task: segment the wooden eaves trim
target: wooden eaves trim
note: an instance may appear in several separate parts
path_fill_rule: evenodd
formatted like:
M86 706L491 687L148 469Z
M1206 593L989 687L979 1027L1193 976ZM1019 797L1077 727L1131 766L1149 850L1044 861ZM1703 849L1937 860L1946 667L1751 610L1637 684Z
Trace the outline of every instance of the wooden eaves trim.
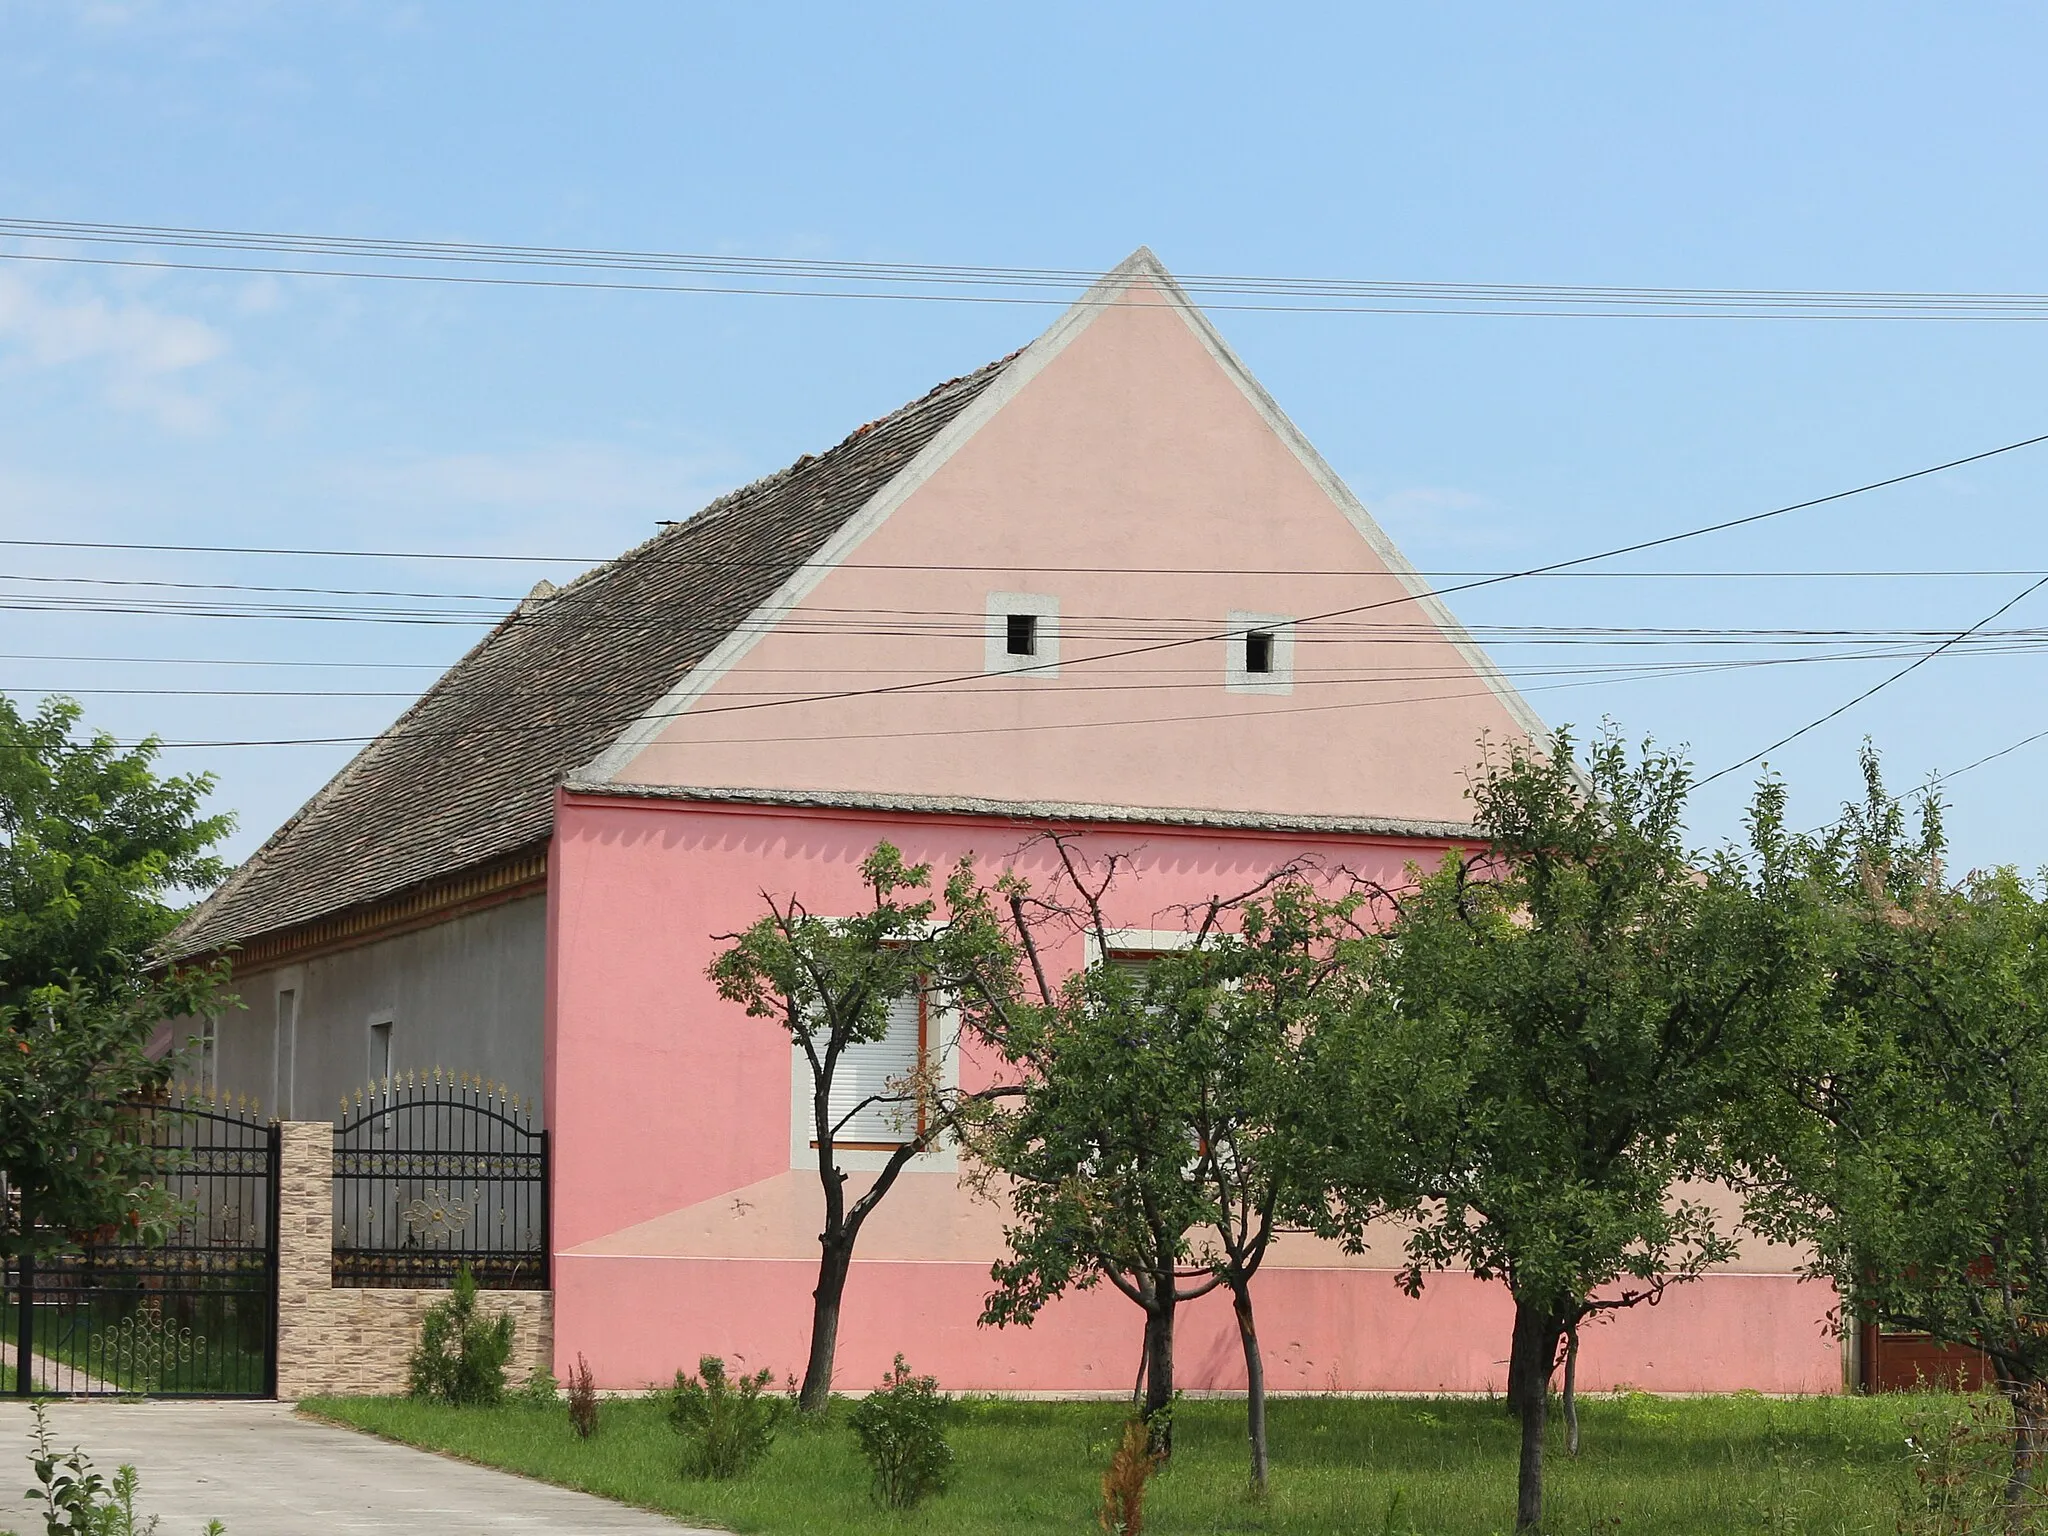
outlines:
M377 942L546 891L547 844L538 844L469 870L313 921L260 935L225 951L237 972L264 970ZM187 964L218 957L223 951L180 961Z

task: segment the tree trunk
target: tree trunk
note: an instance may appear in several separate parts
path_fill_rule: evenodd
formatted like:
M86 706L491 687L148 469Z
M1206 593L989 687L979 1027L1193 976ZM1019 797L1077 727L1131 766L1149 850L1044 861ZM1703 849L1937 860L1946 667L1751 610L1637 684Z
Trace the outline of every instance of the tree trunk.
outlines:
M2034 1485L2044 1437L2044 1394L2041 1384L2008 1382L2004 1386L2013 1412L2013 1436L2011 1460L2004 1489L2004 1519L2006 1530L2016 1536L2033 1528L2033 1518L2039 1506L2040 1495Z
M1579 1346L1578 1323L1567 1325L1562 1394L1562 1405L1567 1434L1567 1450L1570 1457L1576 1458L1580 1450L1580 1435L1576 1404L1576 1374Z
M1147 1310L1144 1340L1146 1383L1142 1414L1150 1429L1150 1447L1154 1455L1163 1460L1171 1456L1172 1444L1172 1408L1174 1393L1174 1340L1175 1300L1170 1279L1160 1298Z
M799 1408L808 1415L822 1412L828 1405L833 1375L837 1330L852 1250L851 1238L836 1242L821 1236L821 1262L814 1297L814 1309L809 1356L799 1398Z
M1247 1423L1251 1457L1251 1483L1255 1492L1263 1497L1268 1485L1268 1465L1265 1382L1262 1357L1257 1337L1249 1285L1233 1285L1232 1290L1234 1310L1247 1368Z
M1565 1324L1555 1309L1517 1297L1509 1370L1508 1398L1520 1421L1521 1437L1515 1529L1519 1532L1534 1530L1541 1526L1543 1503L1543 1462L1548 1390Z

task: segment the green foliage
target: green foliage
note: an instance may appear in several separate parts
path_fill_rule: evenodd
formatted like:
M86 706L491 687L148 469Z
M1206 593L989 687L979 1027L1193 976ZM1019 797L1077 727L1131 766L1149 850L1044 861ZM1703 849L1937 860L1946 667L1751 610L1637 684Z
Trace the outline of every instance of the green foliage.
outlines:
M551 1409L559 1402L561 1393L559 1383L545 1361L536 1364L526 1380L518 1390L517 1397L524 1406L537 1409Z
M2048 1496L2032 1485L2014 1489L2010 1477L2015 1436L2026 1419L2039 1420L2044 1414L2043 1389L2035 1387L2027 1415L2015 1414L2013 1401L2005 1395L1941 1393L1926 1399L1905 1417L1909 1475L1903 1482L1898 1536L2039 1536L2048 1530Z
M1706 1203L1669 1197L1677 1180L1729 1174L1722 1127L1729 1107L1749 1097L1762 1046L1812 987L1799 911L1783 897L1790 877L1776 789L1765 787L1753 821L1752 863L1691 855L1681 838L1690 771L1676 758L1647 749L1634 759L1613 734L1594 742L1583 777L1562 732L1547 759L1519 748L1486 767L1472 790L1484 851L1457 851L1392 899L1392 921L1355 949L1364 982L1350 1023L1320 1056L1337 1201L1327 1226L1356 1242L1390 1193L1412 1220L1404 1284L1419 1293L1429 1272L1455 1268L1508 1284L1517 1306L1509 1391L1531 1438L1518 1525L1540 1519L1540 1451L1547 1389L1565 1333L1593 1311L1646 1300L1734 1255L1734 1237Z
M157 1091L169 1076L171 1062L150 1057L145 1044L161 1019L217 1006L226 971L216 969L89 987L79 981L41 991L25 1007L0 1006L0 1171L19 1198L21 1220L0 1225L0 1254L45 1253L60 1250L101 1229L116 1228L148 1240L161 1237L179 1218L178 1206L155 1180L155 1156L147 1144L144 1125L122 1104Z
M666 1419L683 1439L682 1469L687 1477L721 1480L742 1476L766 1454L791 1407L784 1398L763 1394L774 1378L768 1369L730 1379L721 1357L704 1355L699 1362L699 1376L693 1377L678 1369L674 1386L666 1395Z
M489 1319L478 1315L478 1288L466 1263L458 1267L450 1296L430 1306L423 1317L419 1340L408 1361L410 1391L413 1397L444 1402L454 1406L494 1406L504 1399L506 1365L513 1342L514 1320L508 1312Z
M231 816L201 816L201 804L214 785L210 775L156 777L154 742L123 750L103 731L80 740L73 734L82 712L72 700L52 697L28 717L10 700L0 699L0 1006L25 1007L38 990L77 980L88 989L118 988L133 974L180 915L174 900L182 890L209 888L225 876L225 865L209 852L232 828Z
M882 841L862 861L866 909L844 918L814 915L798 896L769 900L769 912L731 942L707 970L722 997L785 1029L807 1063L812 1083L810 1129L825 1206L811 1340L800 1399L807 1412L821 1412L829 1396L839 1305L859 1231L908 1163L951 1129L965 1102L959 1093L944 1087L936 1056L855 1104L834 1107L834 1090L847 1049L885 1037L891 1003L918 992L946 999L972 1030L1003 1012L1015 991L1016 955L995 912L998 890L984 889L976 880L971 857L961 859L945 883L943 919L928 865L906 865L895 846ZM899 1125L903 1141L861 1196L849 1202L837 1140L853 1116L879 1106Z
M123 1463L110 1482L94 1469L90 1458L76 1446L66 1453L55 1450L45 1405L39 1401L32 1403L33 1423L30 1463L37 1485L26 1492L25 1499L36 1504L45 1523L45 1536L153 1536L161 1524L158 1516L139 1517L134 1506L141 1482L136 1467ZM208 1520L203 1536L225 1536L225 1527L217 1520Z
M938 1392L935 1377L911 1375L900 1353L881 1387L862 1399L850 1415L851 1428L873 1471L875 1496L892 1508L908 1508L945 1489L952 1463L952 1453L945 1436L944 1419L949 1400Z
M843 1423L852 1405L837 1401L820 1430L782 1434L753 1476L724 1482L678 1477L674 1441L658 1398L607 1400L604 1433L587 1443L565 1434L560 1423L519 1409L457 1410L407 1399L323 1399L300 1408L386 1436L666 1513L688 1526L747 1531L882 1536L928 1531L954 1536L1021 1536L1096 1530L1102 1477L1129 1413L1115 1401L1029 1401L959 1397L947 1421L955 1471L944 1497L904 1513L871 1498L872 1472ZM1801 1536L1890 1536L1899 1512L1907 1418L1927 1399L1896 1395L1773 1400L1729 1396L1654 1400L1660 1423L1643 1420L1644 1405L1599 1394L1584 1401L1587 1453L1555 1468L1548 1528L1564 1536L1731 1536L1759 1531L1762 1501L1799 1512ZM1428 1400L1286 1394L1270 1404L1275 1495L1256 1505L1245 1497L1243 1402L1191 1398L1180 1405L1171 1473L1150 1482L1145 1513L1152 1533L1264 1532L1269 1536L1378 1536L1398 1489L1394 1536L1502 1536L1514 1484L1515 1423L1484 1397Z
M210 779L154 776L154 745L121 750L103 732L76 741L77 704L48 699L32 717L0 698L0 1171L18 1197L23 1218L0 1233L0 1253L59 1251L95 1230L117 1226L147 1237L176 1218L167 1198L150 1184L133 1122L118 1105L163 1083L172 1063L150 1057L145 1044L164 1019L190 1016L224 1006L225 967L154 976L144 969L153 947L176 920L179 893L218 881L225 869L208 851L231 827L231 818L198 814Z

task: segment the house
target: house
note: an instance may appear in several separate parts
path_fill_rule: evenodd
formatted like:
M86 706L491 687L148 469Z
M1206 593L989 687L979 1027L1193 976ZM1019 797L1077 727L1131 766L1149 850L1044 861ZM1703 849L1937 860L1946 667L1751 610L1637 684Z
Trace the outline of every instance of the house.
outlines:
M367 1076L438 1062L539 1097L554 1144L553 1266L558 1360L587 1356L604 1385L640 1385L712 1351L782 1372L802 1365L819 1216L798 1064L783 1033L721 1001L704 975L720 941L791 891L821 915L854 908L859 858L881 838L942 867L961 855L1047 879L1046 829L1134 861L1109 915L1132 950L1176 943L1180 908L1307 853L1391 883L1468 834L1464 776L1483 740L1542 739L1543 725L1152 256L1138 251L1022 351L954 380L559 589L539 588L252 857L178 934L182 954L233 953L247 1013L221 1021L213 1048L220 1083L314 1117ZM927 1153L865 1228L840 1329L840 1380L873 1381L898 1350L953 1389L1128 1391L1139 1354L1136 1309L1107 1289L1062 1300L1028 1331L976 1327L1003 1218L961 1189L950 1150ZM1445 1275L1413 1302L1394 1286L1398 1234L1361 1256L1293 1235L1278 1243L1259 1284L1275 1389L1481 1391L1502 1386L1511 1310L1500 1288ZM1677 1390L1837 1391L1844 1367L1825 1289L1801 1282L1786 1252L1753 1246L1739 1262L1589 1336L1579 1380ZM1227 1302L1210 1297L1179 1324L1184 1386L1243 1384ZM907 1011L904 1036L868 1049L934 1052L966 1079L987 1067L948 1049L942 1012ZM848 1152L856 1177L885 1153Z

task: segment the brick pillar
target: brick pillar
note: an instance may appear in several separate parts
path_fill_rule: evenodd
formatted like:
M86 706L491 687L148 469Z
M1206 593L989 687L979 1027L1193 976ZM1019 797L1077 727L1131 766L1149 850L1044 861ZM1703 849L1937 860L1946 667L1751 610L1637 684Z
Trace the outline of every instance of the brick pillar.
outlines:
M278 1389L279 1399L292 1400L325 1389L327 1305L332 1275L332 1203L333 1125L329 1122L284 1122L281 1127L279 1180Z

